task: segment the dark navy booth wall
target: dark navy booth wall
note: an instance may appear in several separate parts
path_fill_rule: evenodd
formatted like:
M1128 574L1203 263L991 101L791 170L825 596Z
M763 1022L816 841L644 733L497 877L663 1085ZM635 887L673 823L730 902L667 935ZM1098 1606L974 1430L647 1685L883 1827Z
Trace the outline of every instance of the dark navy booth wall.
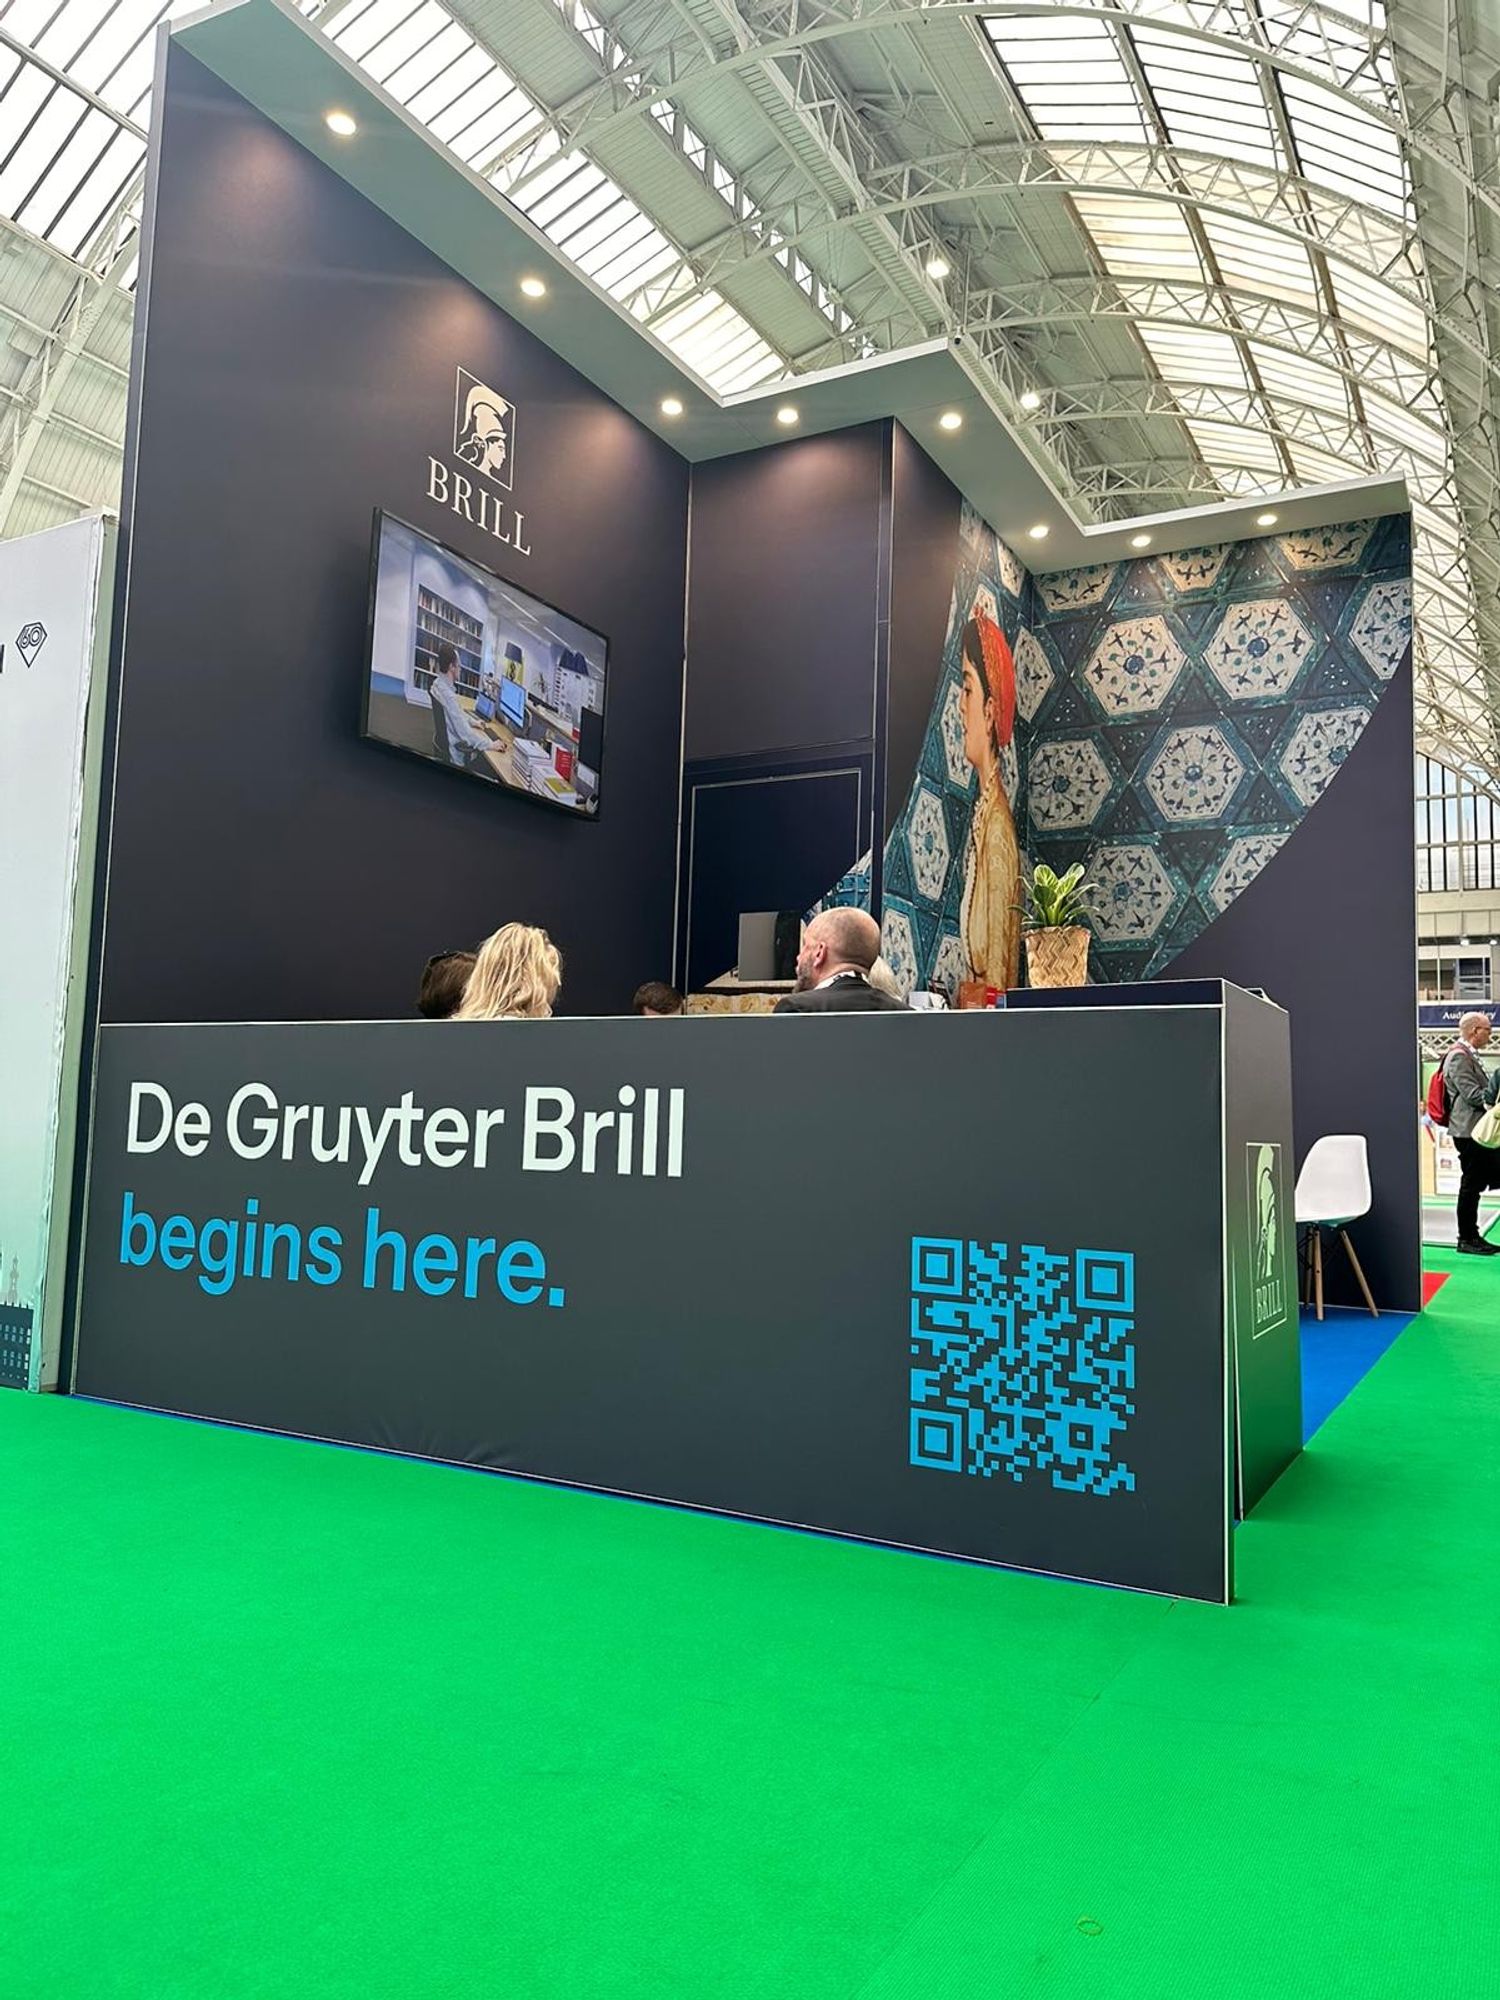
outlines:
M876 424L699 466L692 477L678 970L689 987L699 987L735 966L738 915L749 909L806 909L870 847L876 811L878 717L883 693L889 570L890 425Z
M155 131L159 154L141 321L150 326L143 386L133 405L127 486L128 584L102 1004L105 1020L317 1018L409 1013L422 962L432 950L471 943L508 918L546 924L566 954L565 1011L626 1007L633 984L670 966L678 791L688 475L684 462L183 52L173 48ZM372 510L384 506L611 639L601 821L584 824L383 752L358 737ZM462 367L516 404L511 510L522 513L527 555L428 497L430 458L453 465L455 382Z
M962 496L900 424L892 427L892 546L891 629L885 739L882 837L889 834L906 801L912 775L916 771L944 664L944 647L957 563Z
M1377 1303L1399 1310L1418 1310L1421 1302L1415 983L1415 862L1409 810L1413 749L1413 694L1410 662L1397 671L1337 775L1285 844L1224 912L1170 964L1171 978L1214 977L1262 989L1290 1014L1296 1143L1299 1163L1318 1136L1361 1132L1368 1140L1374 1207L1353 1233ZM1359 1296L1342 1251L1335 1246L1324 1255L1325 1289L1336 1302L1358 1306Z

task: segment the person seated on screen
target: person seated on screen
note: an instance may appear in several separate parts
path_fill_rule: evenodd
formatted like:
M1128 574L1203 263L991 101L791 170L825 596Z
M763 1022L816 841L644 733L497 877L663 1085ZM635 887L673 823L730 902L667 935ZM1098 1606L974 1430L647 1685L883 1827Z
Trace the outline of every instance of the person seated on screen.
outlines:
M465 989L476 960L474 951L451 951L433 955L427 962L423 972L417 1002L417 1012L427 1019L449 1019L463 1001Z
M796 991L778 1002L774 1013L907 1011L902 1000L876 988L869 976L880 954L880 929L868 912L854 908L840 907L821 912L806 926L796 964Z
M649 1018L666 1018L682 1015L684 1011L684 999L682 994L663 982L654 981L642 984L635 992L632 1003L632 1014Z
M461 1003L451 1018L457 1021L487 1021L514 1018L549 1018L561 983L562 957L544 930L514 922L501 927L481 944Z
M495 748L493 740L471 722L461 706L458 694L459 660L455 649L450 642L441 642L438 648L437 665L429 692L434 712L441 714L445 728L448 762L460 768L467 768L473 755Z

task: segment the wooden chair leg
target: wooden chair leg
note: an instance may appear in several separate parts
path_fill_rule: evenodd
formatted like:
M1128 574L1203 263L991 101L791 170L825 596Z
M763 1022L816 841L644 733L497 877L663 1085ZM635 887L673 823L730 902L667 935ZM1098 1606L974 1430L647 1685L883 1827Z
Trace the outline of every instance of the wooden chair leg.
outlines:
M1380 1317L1360 1263L1346 1229L1341 1228L1339 1233L1354 1270L1362 1294L1373 1316Z
M1321 1245L1321 1225L1314 1225L1313 1248L1314 1291L1317 1319L1321 1322L1324 1317L1324 1302Z

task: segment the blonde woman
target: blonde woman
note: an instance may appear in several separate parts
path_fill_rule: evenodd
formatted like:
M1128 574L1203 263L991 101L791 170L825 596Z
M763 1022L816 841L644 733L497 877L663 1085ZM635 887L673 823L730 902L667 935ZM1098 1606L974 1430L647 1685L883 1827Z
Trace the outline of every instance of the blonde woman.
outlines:
M500 928L482 943L466 985L462 1004L451 1018L462 1021L550 1017L561 980L561 955L544 930L512 922Z

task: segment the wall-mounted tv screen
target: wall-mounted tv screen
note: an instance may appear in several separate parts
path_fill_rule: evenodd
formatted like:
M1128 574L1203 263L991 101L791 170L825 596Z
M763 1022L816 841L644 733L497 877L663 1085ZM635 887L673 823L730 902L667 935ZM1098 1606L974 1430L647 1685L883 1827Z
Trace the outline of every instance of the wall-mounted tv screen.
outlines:
M472 779L527 795L577 815L597 815L601 792L608 640L389 514L376 513L368 645L362 720L364 736Z

